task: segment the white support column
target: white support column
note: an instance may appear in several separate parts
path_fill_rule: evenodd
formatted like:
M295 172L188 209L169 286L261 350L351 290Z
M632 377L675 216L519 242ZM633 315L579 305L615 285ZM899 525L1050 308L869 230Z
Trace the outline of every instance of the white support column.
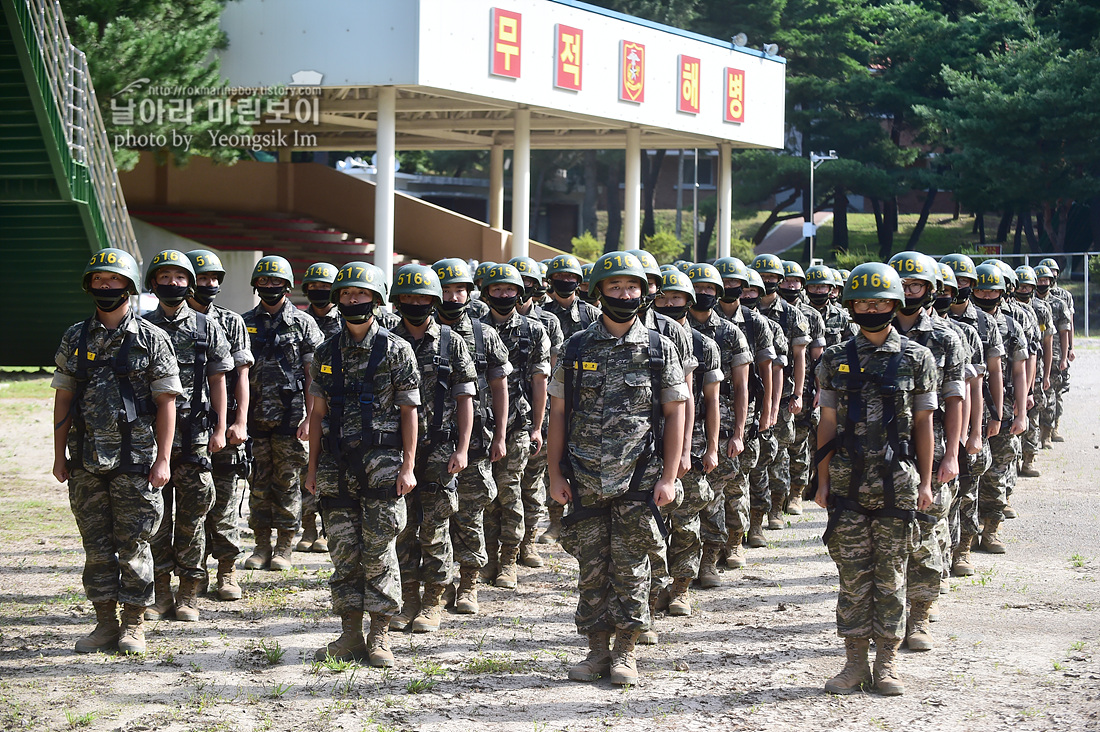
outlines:
M529 256L531 179L530 174L530 126L531 114L530 109L522 108L515 111L515 141L512 171L512 240L510 253L512 257Z
M730 143L719 143L719 182L717 214L718 218L718 235L717 258L730 257L731 245L732 183L732 149Z
M492 144L490 151L489 206L489 225L495 229L504 229L504 148L502 144Z
M379 87L378 94L377 125L377 164L375 198L374 253L374 264L382 270L388 282L392 282L395 222L395 174L396 152L395 146L396 128L396 87Z
M625 174L624 219L623 225L624 235L624 249L641 249L640 225L641 219L641 130L637 127L631 127L626 130Z

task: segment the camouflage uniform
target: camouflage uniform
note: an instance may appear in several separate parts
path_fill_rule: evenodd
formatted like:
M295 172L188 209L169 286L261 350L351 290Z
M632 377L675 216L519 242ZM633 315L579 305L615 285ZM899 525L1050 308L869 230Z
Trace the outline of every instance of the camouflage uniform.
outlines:
M493 406L490 382L507 377L512 371L508 350L494 329L478 321L483 328L484 353L478 355L473 322L467 313L451 326L454 332L461 336L477 366L478 379L473 430L471 437L468 468L458 474L458 508L450 523L450 532L454 561L462 567L485 567L488 562L484 530L484 510L496 497L497 491L489 456L493 432Z
M297 428L305 416L304 378L306 369L323 337L312 318L296 308L288 299L284 299L282 309L270 315L261 304L243 315L256 364L249 372L250 395L249 433L252 441L254 464L249 505L249 525L256 533L274 528L284 531L297 531L301 514L300 472L306 464L306 449L296 436Z
M961 340L949 325L921 310L914 324L908 331L902 332L899 323L895 321L894 326L902 334L931 350L936 369L934 373L938 395L938 407L933 413L933 475L932 482L933 502L926 512L936 520L934 524L918 523L917 547L909 557L908 581L908 597L911 604L931 605L939 595L944 556L950 545L947 517L952 499L949 485L938 483L935 476L945 452L945 418L948 399L965 399L964 367L966 356Z
M779 423L767 430L758 432L758 442L759 446L755 463L749 473L750 511L760 511L766 514L773 510L770 469L777 457L780 449L778 436L782 430L784 408L782 402L779 407ZM783 366L785 374L791 359L789 341L778 323L764 316L763 320L770 330L776 357L773 361Z
M355 469L341 473L328 446L334 417L331 400L336 383L332 368L334 348L340 348L344 384L347 390L342 427L344 439L341 449L350 453L346 445L362 438L363 427L358 395L351 386L362 382L380 327L374 320L363 339L357 343L346 328L317 351L310 366L312 381L310 393L327 401L330 409L322 421L322 450L317 469L317 490L321 511L330 544L333 573L329 581L334 611L339 616L363 611L390 617L401 608L400 573L395 540L406 524L405 502L397 499L395 485L402 462L402 448L389 446L366 447L363 456L364 474L370 484L362 485ZM388 352L377 368L373 381L374 406L370 435L400 435L400 406L420 404L420 379L416 358L407 342L390 332L383 336Z
M231 445L227 442L226 446L212 456L212 473L215 490L215 501L205 520L206 545L207 553L218 560L227 559L236 560L241 552L237 513L243 498L238 479L246 476L247 465L246 449L244 445ZM235 369L245 365L251 366L254 362L244 321L241 315L213 303L208 307L207 315L217 321L225 333L235 368L226 374L227 410L227 427L236 420L236 402L235 398L237 378Z
M1057 425L1061 415L1062 401L1061 394L1064 383L1064 375L1060 367L1063 356L1060 337L1061 333L1067 331L1072 331L1072 319L1064 301L1054 297L1038 300L1049 306L1051 311L1054 331L1052 346L1053 350L1051 382L1051 388L1044 393L1043 405L1040 415L1040 428L1050 429Z
M842 637L896 640L904 637L907 559L921 538L916 522L888 515L872 516L835 507L830 509L831 535L826 546L838 569L840 582L836 616L838 633ZM855 435L864 453L864 472L853 480L851 456L841 446L829 462L830 501L841 506L844 499L853 499L866 511L887 508L883 476L888 469L891 473L895 498L893 509L915 511L920 478L914 462L897 459L887 463L888 430L884 420L884 403L875 380L865 378L861 390L864 419L854 424ZM862 333L854 338L863 373L882 377L893 354L902 353L894 382L898 388L895 399L896 428L899 441L910 441L915 413L937 408L937 370L930 350L910 340L903 351L900 335L892 330L883 345L877 348ZM827 348L817 369L821 407L836 409L837 435L844 433L851 401L847 391L850 369L844 344ZM856 495L849 492L854 482Z
M110 601L148 607L153 602L153 560L150 541L164 514L161 491L150 486L147 475L156 455L155 432L156 409L153 400L161 394L183 394L178 365L168 336L130 311L115 330L107 330L96 317L69 327L54 358L57 368L50 386L74 393L74 424L68 435L70 503L86 553L82 582L88 599L94 603ZM111 360L118 356L124 341L132 333L134 342L128 353L126 370L139 412L130 429L130 454L122 455L124 429L117 422L124 405ZM86 348L87 374L81 384L77 350L84 324L88 325ZM82 441L75 422L81 420L86 424Z
M1034 383L1031 388L1035 404L1028 411L1028 428L1021 438L1023 459L1026 464L1033 461L1040 446L1040 429L1041 413L1045 405L1046 393L1043 388L1043 383L1047 376L1044 355L1054 345L1042 343L1049 337L1053 340L1057 335L1054 328L1052 309L1043 301L1032 298L1028 303L1024 304L1024 309L1029 310L1034 317L1038 330L1039 349ZM1052 359L1052 373L1055 364Z
M421 373L420 384L419 435L416 462L417 487L404 497L409 521L397 540L397 549L403 581L421 581L425 583L442 584L450 581L453 570L452 548L448 528L451 517L458 511L458 495L446 467L455 449L455 398L464 395L473 396L476 392L476 375L474 362L461 336L452 332L450 338L450 372L448 384L448 396L443 405L442 425L443 435L435 436L431 428L435 420L439 353L443 326L429 318L427 330L417 341L402 322L393 332L412 346Z
M566 427L565 459L571 462L573 474L570 479L574 508L595 509L596 514L562 527L562 546L577 558L579 564L578 605L574 620L581 635L617 630L624 632L648 629L651 619L649 604L650 576L650 555L661 550L663 543L656 521L647 503L617 500L628 491L637 462L649 437L653 387L648 354L649 331L637 318L622 339L611 335L601 321L571 339L585 339L578 355L581 362L595 364L595 368L581 368L576 408ZM685 401L688 395L674 345L666 337L658 336L664 360L658 397L661 403ZM639 481L639 491L651 491L663 471L660 442ZM564 400L566 372L561 359L556 366L549 390L551 397Z
M812 340L807 319L800 308L789 303L777 296L769 307L761 300L759 307L761 313L779 324L787 341L790 352L789 360L784 369L784 383L777 424L773 429L778 446L775 456L767 464L770 492L768 506L770 512L782 510L790 488L789 460L786 454L787 449L796 446L795 417L789 410L789 404L795 393L801 394L805 384L794 384L794 351L799 345L809 347ZM804 404L803 409L813 406Z
M164 509L163 519L152 539L155 575L168 574L175 570L178 577L205 578L205 519L215 502L215 492L208 449L212 424L217 418L212 409L208 380L209 376L230 371L234 368L230 347L225 333L215 318L205 317L206 332L199 331L199 314L184 302L171 317L160 306L144 316L146 320L164 330L171 338L178 363L183 391L176 399L176 425L172 456L172 478L162 489ZM196 341L201 338L207 339L205 372L195 384ZM205 415L191 415L193 392L196 388L202 391L202 401L210 411Z
M824 317L808 302L799 301L798 306L807 321L810 339L806 351L806 374L803 390L803 408L799 415L794 416L794 441L780 457L787 465L787 472L789 483L788 501L792 492L802 493L809 482L819 414L818 408L814 404L817 387L813 373L817 361L811 358L810 350L816 348L822 349L831 344L827 338ZM811 444L811 437L815 440Z
M498 495L485 515L485 540L489 557L495 557L499 547L517 548L524 536L525 529L521 482L531 451L529 431L533 404L531 392L533 379L536 374L550 374L550 341L545 329L537 318L528 318L513 311L505 321L496 324L491 313L481 318L481 322L494 329L509 352L509 360L513 368L508 377L509 407L505 457L491 465Z
M343 323L337 306L333 306L327 313L318 314L311 305L304 310L315 322L321 334L322 342L340 333ZM301 516L307 516L318 513L317 497L304 489L304 480L307 466L303 466L300 479L302 485L301 492L302 501Z

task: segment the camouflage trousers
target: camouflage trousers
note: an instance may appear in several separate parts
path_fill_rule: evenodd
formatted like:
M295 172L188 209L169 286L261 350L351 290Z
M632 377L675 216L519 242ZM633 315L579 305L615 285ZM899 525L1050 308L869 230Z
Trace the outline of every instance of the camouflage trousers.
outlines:
M791 487L791 450L797 450L797 432L795 424L795 418L784 405L780 407L779 422L773 430L778 444L775 456L770 462L767 469L770 495L770 509L782 508L785 504Z
M1017 435L1012 437L1010 444L1012 449L1013 461L1010 470L1006 473L1005 480L1005 494L1006 502L1010 500L1018 481L1018 474L1019 462L1022 456L1022 436Z
M319 508L318 499L316 495L311 494L305 488L305 480L308 470L308 465L300 471L299 480L301 499L301 515L305 516L319 513ZM307 462L308 460L308 449L307 451Z
M496 498L497 492L490 461L487 455L477 458L471 456L470 464L459 474L457 495L458 503L457 512L450 518L450 535L454 563L464 567L485 567L488 561L485 542L484 525L485 508Z
M982 476L989 470L992 460L989 439L983 439L981 452L973 455L966 453L960 464L961 469L956 492L953 498L952 509L952 534L973 536L979 534L978 507L979 485Z
M406 525L397 538L397 550L402 580L438 584L449 582L453 574L453 555L449 531L450 519L458 510L457 490L447 488L454 476L447 473L447 464L453 451L453 442L433 447L421 443L416 459L417 487L404 497L407 520Z
M1040 429L1041 415L1045 401L1045 395L1037 384L1035 392L1035 405L1027 412L1028 420L1028 429L1020 436L1021 440L1022 457L1025 459L1034 458L1040 448Z
M490 557L497 556L498 546L518 546L523 538L525 527L521 483L522 477L530 455L530 439L528 431L522 427L513 427L508 433L506 439L506 455L492 465L493 476L497 489L497 496L485 513L485 540L487 552Z
M164 511L162 520L151 541L155 575L169 574L174 570L179 577L202 578L205 574L206 540L205 526L206 518L215 503L215 487L210 469L194 462L181 462L182 454L177 448L172 455L172 478L162 489ZM193 450L196 460L209 460L206 446L195 446Z
M798 415L794 420L795 436L793 444L787 448L789 471L789 483L792 489L796 487L803 489L809 484L811 475L813 454L816 450L816 438L819 413L816 409Z
M524 541L529 541L533 539L539 523L546 509L548 473L545 447L536 455L531 455L528 460L523 473L521 485L524 520Z
M671 507L666 520L670 533L667 548L667 572L673 579L680 578L694 579L698 575L703 547L703 540L701 532L701 513L717 499L706 474L694 467L680 479L683 486L683 498L678 506Z
M307 461L307 451L303 444L293 435L272 434L266 437L255 437L253 444L254 470L250 487L249 510L249 526L255 531L275 529L296 531L299 527L302 507L301 502L300 474Z
M933 485L934 503L926 512L935 518L935 522L926 522L918 521L915 531L915 545L909 557L907 584L907 597L910 604L930 604L938 598L941 579L943 575L943 547L947 537L946 513L944 503L950 496L945 493L945 485Z
M671 534L652 548L649 556L650 560L651 576L650 596L653 598L661 590L670 586L671 582L669 563L669 544L671 538ZM675 499L659 509L665 528L671 532L672 513L683 504L685 499L685 485L682 479L676 479L675 484Z
M1051 389L1043 392L1043 404L1040 414L1040 427L1055 428L1059 423L1063 407L1062 402L1063 388L1067 381L1067 373L1053 367L1051 378Z
M564 549L577 559L579 565L578 600L575 621L579 633L583 635L601 631L649 629L651 622L649 599L651 580L650 555L664 547L662 538L648 504L605 499L589 507L607 511L562 528L560 539Z
M989 469L980 477L978 488L978 515L980 520L992 519L998 523L1003 520L1003 510L1007 502L1009 477L1010 473L1014 475L1016 470L1016 452L1013 446L1013 438L1004 427L999 434L989 439L991 461Z
M920 531L912 522L890 517L875 518L844 510L828 543L829 554L837 565L839 576L839 589L836 614L838 635L843 637L900 639L904 636L906 604L906 583L909 558L915 549Z
M359 498L357 479L347 475L347 497L334 496L337 490L335 470L318 472L319 505L329 543L329 555L333 565L333 573L329 580L334 612L339 616L353 611L394 615L401 607L401 575L396 548L396 538L406 526L405 500ZM378 450L368 456L366 473L370 482L366 490L375 491L391 488L395 483L401 463L401 453L391 450Z
M83 584L88 599L93 603L114 600L126 604L146 606L153 604L153 562L150 540L160 523L163 513L162 493L151 487L146 474L121 474L111 477L91 473L81 468L74 468L68 482L70 505L81 537L85 553Z
M735 458L729 458L726 453L727 440L719 439L719 464L706 478L712 488L711 499L702 509L700 515L701 542L705 545L725 545L731 533L745 533L748 523L748 470L754 464L759 454L759 441L755 439L745 441L745 451Z
M242 551L238 525L238 514L243 498L243 491L237 471L244 457L242 446L228 446L213 456L213 479L215 491L215 501L205 520L206 546L207 554L219 560L224 559L236 560Z
M769 469L779 454L779 445L774 430L770 429L758 435L759 448L756 462L749 471L750 509L768 511L771 509L772 497Z

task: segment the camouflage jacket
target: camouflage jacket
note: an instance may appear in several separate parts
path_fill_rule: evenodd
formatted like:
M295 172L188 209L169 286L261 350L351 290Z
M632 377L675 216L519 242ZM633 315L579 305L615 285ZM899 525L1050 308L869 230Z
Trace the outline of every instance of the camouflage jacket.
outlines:
M421 442L431 440L430 427L434 421L439 368L440 348L443 326L431 319L422 338L416 341L403 322L392 332L410 344L416 357L420 375L420 388L419 431ZM474 362L461 335L452 330L450 337L450 352L449 365L451 370L447 384L447 396L443 403L442 427L444 431L451 430L455 425L455 398L464 395L476 395L476 374ZM451 440L458 436L455 432Z
M732 375L736 366L753 363L753 354L743 333L731 322L718 316L712 309L702 323L689 314L688 321L691 327L715 341L719 349L722 372L726 381L731 386L723 389L720 399L720 432L727 437L731 437L735 424L734 396L732 386Z
M500 323L494 322L492 312L482 317L481 322L494 329L507 349L512 369L508 376L508 389L509 399L508 420L509 430L526 425L530 420L530 413L533 407L532 398L533 379L536 374L550 374L550 340L544 327L537 318L528 318L513 311L509 317Z
M945 439L944 408L949 398L965 399L966 389L963 373L966 362L966 354L962 342L952 327L922 310L910 330L903 332L898 321L894 320L894 327L902 335L926 347L931 351L936 368L936 382L939 408L933 413L934 461L942 459L945 447Z
M565 341L574 334L585 329L600 317L600 311L587 303L577 295L570 306L563 306L556 300L551 298L548 304L543 307L545 311L554 315L558 318Z
M789 357L798 345L810 345L811 339L807 319L800 309L777 296L769 307L762 299L758 307L760 313L779 325L786 339ZM786 397L795 393L796 387L794 383L794 358L790 356L784 366L785 380L782 394ZM804 385L798 385L799 394Z
M288 299L284 299L283 308L270 315L261 303L243 315L256 364L249 370L250 392L250 424L259 423L265 426L282 424L289 428L296 428L305 416L304 382L306 368L323 339L320 331L312 318L294 306Z
M75 419L68 436L68 451L72 463L82 454L82 464L73 466L98 474L109 473L125 464L151 465L156 455L155 430L155 397L162 394L183 394L178 365L169 337L163 331L130 311L116 330L108 330L96 317L74 324L65 333L55 357L57 367L51 384L52 388L75 392L73 407ZM131 450L128 456L121 455L123 429L119 420L123 405L118 380L110 361L117 356L128 334L134 337L127 359L127 374L138 408L138 415L130 430ZM80 374L77 351L85 323L88 329L84 359L87 366L85 375ZM80 419L85 424L82 449L78 442L77 423Z
M694 419L691 443L691 451L694 456L701 456L705 451L708 436L705 429L706 407L702 389L705 385L726 380L722 368L721 354L717 342L697 329L693 329L693 350L699 351L695 355L699 365L696 367L693 384L695 392ZM695 339L698 339L698 349L696 349ZM722 398L720 394L719 403L721 409ZM720 412L720 430L722 425Z
M665 316L656 312L651 308L647 308L642 318L643 324L647 327L654 330L668 338L673 342L685 376L693 372L697 365L695 361L690 335L688 331L689 326L685 327Z
M334 305L327 313L322 314L318 314L312 306L307 307L304 312L312 318L317 325L322 334L322 339L326 340L338 334L342 328L343 320L339 312L338 307Z

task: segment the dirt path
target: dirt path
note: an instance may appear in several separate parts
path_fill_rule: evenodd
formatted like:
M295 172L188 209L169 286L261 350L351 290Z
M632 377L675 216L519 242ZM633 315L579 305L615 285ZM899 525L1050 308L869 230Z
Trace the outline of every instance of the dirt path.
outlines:
M336 635L338 624L329 611L327 555L296 555L299 567L283 575L259 572L244 575L245 600L227 604L204 598L200 623L161 622L148 627L149 654L143 658L74 655L72 645L90 627L91 609L81 590L82 552L63 488L50 478L50 401L39 397L0 398L0 729L189 730L602 730L876 730L1100 730L1100 589L1096 582L1100 558L1096 495L1100 470L1100 342L1081 341L1062 429L1067 441L1040 456L1041 479L1022 480L1013 501L1022 516L1004 527L1010 552L1002 557L977 554L978 575L953 582L934 630L938 648L923 654L901 652L904 697L888 699L869 694L833 698L820 687L843 663L843 648L834 631L836 572L819 541L825 514L816 508L770 536L769 548L751 551L747 569L724 572L725 587L693 593L697 612L689 619L660 618L661 645L640 650L641 686L624 691L603 683L587 685L567 682L564 668L584 654L572 622L576 564L558 549L543 570L522 569L519 591L483 589L480 617L446 615L442 632L432 635L396 635L397 668L385 672L367 668L331 669L311 664L312 651Z

